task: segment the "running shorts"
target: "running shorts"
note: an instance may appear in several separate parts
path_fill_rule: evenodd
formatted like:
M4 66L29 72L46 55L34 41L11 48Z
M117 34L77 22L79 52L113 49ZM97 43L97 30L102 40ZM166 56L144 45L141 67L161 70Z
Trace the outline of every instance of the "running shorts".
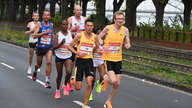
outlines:
M106 72L110 71L114 71L116 75L117 74L122 74L122 61L115 62L111 61L109 61L105 60L105 66Z
M33 49L36 48L37 42L33 43L29 43L29 48Z
M93 60L93 67L97 67L105 63L104 62L103 60L102 60Z
M76 54L72 53L72 62L74 62L76 57ZM77 52L77 48L75 47L74 48Z
M72 60L72 58L71 57L64 59L58 58L60 57L55 56L55 62L60 62L65 63L66 60Z
M82 81L83 80L83 76L85 72L85 77L92 76L93 78L94 74L93 62L92 58L88 59L77 58L76 60L76 64L74 65L76 65L75 70L75 78L74 76L76 82L77 81Z
M52 46L51 46L47 48L38 48L37 46L37 52L36 50L37 56L41 56L46 55L46 53L50 50L52 50Z

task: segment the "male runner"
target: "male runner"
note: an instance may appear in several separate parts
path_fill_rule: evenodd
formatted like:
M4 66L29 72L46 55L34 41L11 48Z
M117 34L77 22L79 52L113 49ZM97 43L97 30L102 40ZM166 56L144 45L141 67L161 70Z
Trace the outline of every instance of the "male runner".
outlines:
M37 47L37 65L36 63L35 68L32 75L32 78L35 82L37 78L37 69L41 67L42 62L43 58L43 55L47 56L46 57L47 63L46 72L46 76L45 87L47 88L51 88L50 82L49 81L52 68L52 63L51 65L52 57L52 37L54 36L53 32L52 28L53 30L53 24L48 20L51 18L50 13L50 11L46 10L43 13L43 17L42 15L43 21L39 23L38 23L35 29L34 36L32 37L37 38L38 38Z
M107 75L104 76L104 81L102 85L103 92L104 91L106 91L108 83L112 85L113 85L109 96L108 99L104 105L104 107L111 108L112 108L111 102L118 90L120 83L120 82L122 75L122 49L123 41L125 38L125 42L124 46L128 49L131 47L130 42L129 35L129 31L126 27L122 26L122 25L124 21L124 16L123 12L119 11L118 11L114 13L114 23L115 24L106 26L102 32L98 36L101 46L103 46L104 51L103 54L103 60L105 60L105 66L107 74ZM105 36L104 44L101 40L102 36L103 38Z
M39 13L38 12L34 12L33 11L32 16L33 21L28 23L28 24L25 31L25 35L31 34L30 35L29 40L29 65L28 72L26 73L31 74L32 66L31 67L33 58L34 50L36 48L37 40L39 39L33 39L33 35L35 30L35 28L37 24L38 23L39 23L38 19L39 21ZM40 69L38 69L38 72L40 72Z
M96 88L97 93L101 93L101 84L103 80L103 77L105 73L104 66L104 61L102 59L102 55L99 55L97 52L96 48L94 46L93 53L93 60L94 74L94 78L92 84L92 89L93 89L95 81L96 73L96 68L98 71L100 76L100 80L97 80L96 83L97 87ZM94 32L97 36L101 33L102 29L98 29L100 28L96 29L95 28ZM93 101L93 96L92 98L93 94L92 92L89 98L89 101ZM103 50L102 46L99 45L100 49Z
M72 90L73 92L73 88L71 84L68 84L72 73L72 51L71 53L68 49L68 46L71 42L73 40L74 34L67 30L68 28L68 21L65 19L61 21L61 31L58 32L55 37L53 43L53 50L55 50L55 62L57 70L57 77L56 79L57 87L55 95L55 98L58 99L60 98L60 85L62 77L62 73L63 65L65 66L66 72L64 84L63 83L62 87L64 90L63 94L67 96L68 95L69 95L68 89L70 91Z
M92 83L94 74L93 65L93 59L92 61L93 55L93 47L95 43L96 45L96 49L97 49L99 54L103 54L102 53L99 48L99 44L98 37L92 33L93 27L94 29L93 20L89 19L88 18L85 22L85 31L80 33L76 35L74 39L70 44L68 48L71 51L77 55L77 57L75 71L74 81L75 89L79 91L82 88L83 82L82 83L84 73L85 73L86 81L86 89L85 93L84 104L83 108L86 108L87 106L92 89ZM73 48L77 43L77 51Z
M82 11L80 6L78 5L77 5L75 6L73 11L75 15L68 18L69 26L68 24L68 29L69 31L74 32L75 35L77 35L77 34L82 32L85 28L84 29L85 21L87 18L82 16L81 15L81 11ZM73 65L74 67L75 55L73 52L72 57ZM75 50L77 50L76 47L75 45Z

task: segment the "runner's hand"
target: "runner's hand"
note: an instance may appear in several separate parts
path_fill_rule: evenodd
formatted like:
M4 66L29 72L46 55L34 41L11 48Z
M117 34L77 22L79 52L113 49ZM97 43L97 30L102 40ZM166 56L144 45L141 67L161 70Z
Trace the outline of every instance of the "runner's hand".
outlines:
M47 30L43 32L46 34L53 32L51 31L53 30L47 29Z
M103 52L104 51L100 50L96 52L100 55L104 54L103 53Z
M81 26L77 25L74 27L74 31L78 30L80 27Z
M130 44L126 44L124 45L126 49L128 49L132 46Z
M86 53L81 53L80 51L79 56L84 57L88 54Z
M110 51L108 46L103 45L103 50L107 53L111 52Z
M65 43L65 39L64 38L61 42L63 45Z

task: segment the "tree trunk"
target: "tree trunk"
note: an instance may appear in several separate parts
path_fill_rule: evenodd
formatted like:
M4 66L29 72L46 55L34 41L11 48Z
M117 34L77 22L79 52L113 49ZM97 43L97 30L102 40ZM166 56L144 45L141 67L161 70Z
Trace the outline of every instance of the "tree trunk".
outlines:
M0 0L1 4L1 16L0 17L3 18L4 16L4 9L5 7L4 0Z
M183 12L184 16L184 23L189 26L190 25L190 21L191 17L190 19L192 6L191 4L192 2L191 0L182 0L182 1L184 5L184 14Z
M136 27L136 9L139 4L143 1L145 0L134 0L136 1L131 0L127 0L126 3L126 8L125 17L126 15L125 20L125 26L128 27Z
M113 5L114 9L113 10L113 14L120 9L121 6L124 0L119 0L119 2L116 1L118 0L114 0Z
M164 2L163 2L160 0L152 0L155 6L156 10L156 20L155 25L157 28L158 24L161 28L163 25L163 21L164 9L168 2L168 0L164 0Z
M54 18L55 16L55 8L56 0L51 0L50 7L51 17Z
M106 0L100 0L100 1L97 6L98 6L97 9L97 15L99 15L99 21L100 21L102 25L106 25L105 11L105 8Z
M21 13L20 20L23 21L24 19L25 12L26 6L26 0L22 0L21 3Z
M45 10L45 6L47 2L46 0L39 0L39 15L40 17L39 18L41 22L42 20L43 11Z
M7 0L6 3L6 18L9 18L9 1Z
M37 0L33 0L33 5L34 3L33 7L33 11L37 11Z
M32 19L32 15L34 7L33 1L31 0L28 1L28 7L29 5L28 9L29 7L29 15L30 21ZM24 20L26 18L24 15Z
M12 17L10 18L16 19L17 17L17 13L19 8L19 4L18 0L12 0L12 12L11 10Z
M83 0L82 9L83 11L82 16L85 16L86 18L87 5L89 0Z

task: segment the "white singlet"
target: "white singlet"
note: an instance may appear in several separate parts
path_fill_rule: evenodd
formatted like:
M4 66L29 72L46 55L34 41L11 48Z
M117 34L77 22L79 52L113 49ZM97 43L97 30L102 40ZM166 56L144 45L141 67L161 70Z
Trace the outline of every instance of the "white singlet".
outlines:
M61 43L62 40L65 39L65 43L57 49L55 51L56 56L61 59L66 59L72 56L72 52L68 50L68 47L71 42L73 39L71 35L71 33L69 30L68 33L66 36L61 33L61 32L62 31L58 32L58 44Z
M104 61L102 59L102 55L99 55L97 52L97 50L94 50L93 55L93 66L96 67L100 66L100 65L104 64ZM102 51L103 51L103 47L101 45L99 46ZM95 45L94 46L95 48Z
M72 27L70 28L74 28L77 24L78 25L80 26L78 30L76 31L73 32L81 33L85 28L84 29L85 22L82 16L80 16L81 20L81 22L77 22L74 16L72 16Z
M34 35L34 32L32 32L31 34L30 32L29 43L34 43L38 41L38 38L34 39L32 36ZM34 22L31 22L30 30L31 30L36 27L36 23L35 25Z

